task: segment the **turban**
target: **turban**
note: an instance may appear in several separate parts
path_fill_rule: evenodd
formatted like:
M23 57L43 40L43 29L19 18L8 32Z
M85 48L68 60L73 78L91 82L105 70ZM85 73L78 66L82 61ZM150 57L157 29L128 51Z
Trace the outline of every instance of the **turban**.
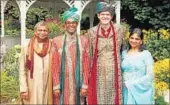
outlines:
M78 22L80 18L80 15L78 13L78 9L73 6L74 7L72 7L66 11L62 14L61 13L60 19L61 17L61 21L65 22L67 19L72 18L73 20Z
M113 4L112 2L111 4L106 2L98 2L96 6L96 13L98 13L106 11L110 12L113 16L115 8L115 3Z

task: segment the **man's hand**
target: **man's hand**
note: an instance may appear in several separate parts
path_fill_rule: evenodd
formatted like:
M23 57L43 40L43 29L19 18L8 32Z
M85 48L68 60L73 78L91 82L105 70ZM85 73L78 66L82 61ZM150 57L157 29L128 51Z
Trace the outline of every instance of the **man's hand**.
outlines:
M54 90L54 94L56 97L60 97L60 90L58 89L56 90Z
M26 99L24 100L28 100L28 92L21 92L21 98Z
M83 89L82 87L80 94L80 95L84 97L87 96L88 90L87 89Z

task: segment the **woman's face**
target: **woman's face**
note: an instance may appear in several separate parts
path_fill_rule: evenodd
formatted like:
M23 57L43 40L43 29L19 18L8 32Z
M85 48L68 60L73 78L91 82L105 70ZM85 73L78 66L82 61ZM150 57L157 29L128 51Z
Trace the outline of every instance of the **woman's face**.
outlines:
M141 38L139 37L137 33L135 33L129 37L129 43L132 49L133 48L139 48L141 46L142 42Z

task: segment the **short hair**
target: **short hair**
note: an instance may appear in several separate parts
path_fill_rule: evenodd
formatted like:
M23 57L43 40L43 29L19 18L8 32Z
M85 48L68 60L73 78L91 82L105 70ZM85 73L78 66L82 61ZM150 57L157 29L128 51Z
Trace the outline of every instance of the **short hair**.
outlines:
M49 26L48 28L47 22L43 21L41 21L37 23L34 27L34 31L36 31L39 26L46 26L49 32Z

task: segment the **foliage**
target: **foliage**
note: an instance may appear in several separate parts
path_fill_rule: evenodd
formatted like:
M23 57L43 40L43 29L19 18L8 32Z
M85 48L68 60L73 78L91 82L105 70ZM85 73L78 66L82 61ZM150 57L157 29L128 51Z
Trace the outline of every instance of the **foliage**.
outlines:
M38 23L40 21L45 20L45 18L53 18L52 13L49 9L41 7L38 7L34 8L30 8L27 13L27 21L26 19L27 24L27 28L29 29L33 29L36 23Z
M20 30L20 24L18 20L10 18L10 19L4 21L5 29L7 28L12 29Z
M166 59L158 61L157 61L154 66L155 68L154 73L155 71L155 78L157 78L157 79L156 83L157 82L161 81L169 84L166 86L170 86L169 79L170 81L170 76L169 72L170 72L169 66L170 62L170 59Z
M130 33L130 27L131 27L128 23L124 21L125 22L121 22L121 26L122 24L124 28L125 26L126 31L125 35L125 39L128 40Z
M62 23L57 24L53 22L49 22L48 25L48 27L50 31L50 38L52 38L62 33L63 33L64 30L63 25Z
M164 90L165 92L168 88L168 84L165 82L159 81L158 78L156 78L155 83L156 94L155 94L157 99L158 96L163 96L164 94Z
M144 36L144 43L145 43L147 48L152 54L152 55L155 59L156 60L162 60L166 58L169 58L170 56L169 54L170 50L170 46L169 48L170 42L170 33L168 31L170 30L161 29L157 31L151 30L151 29L147 31L145 30L143 30Z
M9 10L4 10L6 11L4 12L9 14L5 14L5 20L4 24L5 28L5 35L12 36L16 36L20 35L20 26L19 19L17 15L17 12L19 14L17 9L14 4L10 4L12 2L10 1L9 1L9 5L7 3L7 8L9 8ZM11 5L12 5L10 10L9 6Z
M19 58L21 49L20 45L15 45L14 47L9 50L6 54L3 59L4 65L4 67L2 71L1 72L1 101L4 102L10 102L14 99L17 99L19 95L19 70L18 72L19 68Z
M170 39L170 31L169 33L170 30L167 29L167 30L161 28L161 29L158 30L159 34L160 34L160 38L163 39L167 40Z
M168 105L167 101L166 103L163 96L158 96L156 100L155 101L155 105Z
M8 75L12 76L16 76L14 77L18 78L18 74L19 64L18 58L19 59L21 49L20 45L16 45L10 49L6 54L3 59L4 61L4 70L8 72Z
M26 29L26 37L29 38L33 36L34 34L34 30L32 29Z
M10 36L20 36L20 30L15 29L11 29L7 28L5 30L5 35Z
M5 35L11 35L9 36L13 35L12 36L20 35L20 24L19 20L20 12L18 6L15 1L11 0L9 0L6 6L4 14L5 14ZM45 20L45 18L53 18L52 11L50 9L42 7L35 7L37 8L33 7L35 8L29 8L29 10L27 12L26 24L27 30L26 29L28 36L32 35L32 31L36 23L37 23L42 20Z
M148 50L152 53L152 55L156 61L159 60L166 59L164 58L169 58L170 57L169 53L170 51L169 44L170 46L170 41L168 40L151 40L148 44L147 42L147 46Z
M19 88L19 86L18 88L19 84L17 78L13 77L15 76L8 75L8 72L7 71L3 71L2 73L1 71L1 101L2 103L5 102L3 103L10 102L13 100L18 98L19 96L19 90L18 92Z
M20 14L19 9L15 1L13 0L8 0L7 4L6 5L4 13L5 15L5 20L11 19L11 18L15 19L19 19Z
M169 12L170 5L170 1L168 0L135 0L122 0L122 13L123 17L127 19L128 22L132 22L130 24L138 26L140 25L141 26L143 25L144 28L150 28L154 27L156 29L162 28L166 29L170 28L170 10Z
M170 76L169 72L170 72L169 66L170 62L170 58L167 58L167 59L156 61L158 62L155 62L154 66L155 82L155 90L156 88L155 96L156 100L155 98L155 103L159 105L165 105L167 104L164 99L164 95L166 90L169 89L170 89L170 85L169 80L170 80Z

